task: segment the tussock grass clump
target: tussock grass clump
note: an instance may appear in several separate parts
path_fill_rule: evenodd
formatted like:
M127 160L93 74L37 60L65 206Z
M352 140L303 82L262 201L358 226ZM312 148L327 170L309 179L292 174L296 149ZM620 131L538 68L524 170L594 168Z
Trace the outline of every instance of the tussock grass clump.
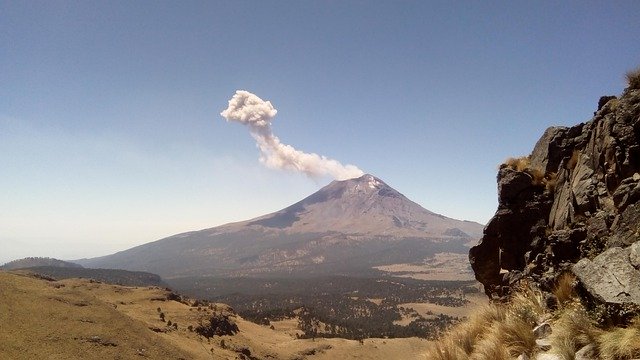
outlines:
M528 156L523 156L525 157L512 158L508 158L503 164L510 168L517 171L524 171L529 168L530 164L530 160Z
M627 82L629 88L634 89L640 89L640 67L639 67L635 69L627 72L626 74L626 78Z
M518 288L511 297L508 309L508 313L513 317L516 317L520 319L533 327L537 322L547 311L543 293L538 289L530 285L525 283Z
M542 352L536 345L536 338L532 330L543 321L551 325L552 331L548 338L551 344L549 353L557 355L562 359L573 360L577 351L588 345L593 345L596 359L611 360L627 360L640 358L640 315L627 327L600 328L580 301L575 291L575 277L567 273L560 276L553 291L560 305L556 310L549 309L546 305L544 294L534 286L525 283L518 288L506 304L489 304L478 309L468 320L457 325L436 342L427 354L426 359L445 360L492 360L513 359L524 353L531 358Z
M529 155L523 157L513 158L509 158L504 162L502 166L505 166L513 170L527 173L531 178L531 182L533 186L541 187L545 187L546 190L552 192L555 190L557 174L554 172L545 173L545 171L539 168L531 166Z
M530 355L534 353L536 346L533 330L539 317L544 313L544 300L541 292L525 284L512 298L509 304L490 304L480 308L465 322L452 329L445 337L441 339L427 355L427 359L437 359L441 360L456 359L482 360L487 359L511 359L524 353Z
M473 353L469 358L471 360L511 360L512 358L507 347L500 342L500 338L493 331L490 334L478 342Z
M600 358L604 360L611 360L632 359L640 357L640 316L637 316L631 326L624 328L614 328L608 331L604 331L600 333L597 339L597 346L599 350Z
M457 348L469 356L473 351L473 349L478 340L482 338L485 334L486 329L489 324L499 323L504 321L506 313L505 307L499 304L490 304L480 308L465 322L451 331L443 344L448 348Z
M464 351L455 345L448 342L440 342L435 344L433 348L429 354L429 359L438 360L465 360L469 359L468 354Z
M567 272L563 273L557 280L553 292L561 306L569 303L575 300L576 296L575 287L576 277L572 274Z
M506 345L508 353L512 356L516 357L524 353L530 355L532 354L536 346L536 339L531 324L517 317L508 317L504 323L496 327L500 332L498 338L502 343Z
M553 326L553 333L550 335L553 351L564 359L572 359L576 351L589 344L595 343L600 331L595 327L595 323L588 315L585 309L579 303L574 303L573 306L567 307L556 314L557 318Z

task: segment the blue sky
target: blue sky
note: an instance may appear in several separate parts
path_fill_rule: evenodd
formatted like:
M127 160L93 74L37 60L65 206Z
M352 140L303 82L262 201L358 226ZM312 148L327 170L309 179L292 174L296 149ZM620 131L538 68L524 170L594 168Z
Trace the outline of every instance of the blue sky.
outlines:
M380 178L427 209L452 217L486 223L496 209L496 168L508 156L528 154L545 128L554 125L572 125L590 119L600 95L618 94L624 89L624 73L640 64L640 3L636 1L595 2L583 1L442 2L438 1L108 1L0 1L0 262L26 256L48 256L68 259L103 255L178 233L247 219L286 207L330 182L331 178L309 179L303 175L264 168L258 161L258 151L245 126L227 122L219 115L237 88L251 91L279 109L271 127L283 143L354 165Z

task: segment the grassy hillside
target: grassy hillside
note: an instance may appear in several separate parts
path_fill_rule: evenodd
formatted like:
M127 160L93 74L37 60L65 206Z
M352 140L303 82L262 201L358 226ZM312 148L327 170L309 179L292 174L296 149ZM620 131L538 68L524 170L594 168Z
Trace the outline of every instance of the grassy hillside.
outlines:
M146 272L136 271L131 271L116 269L97 269L78 267L73 268L67 267L41 266L24 268L24 270L59 280L71 278L82 278L91 279L112 284L131 286L167 286L158 275Z
M184 359L192 357L189 353L178 348L149 330L145 323L131 318L117 309L116 305L97 296L102 285L79 280L51 282L26 276L0 272L0 359L67 359L71 358L98 359L140 359L139 353L153 358Z
M201 303L183 299L160 287L128 287L101 283L85 279L71 279L51 281L22 272L17 273L0 271L0 359L9 359L198 359L389 359L394 358L421 359L430 345L428 341L416 338L402 339L366 339L360 342L342 339L296 339L296 320L292 319L273 324L273 328L248 322L236 315L226 305ZM200 325L208 325L210 317L226 317L240 330L234 335L214 336L208 340L195 331Z

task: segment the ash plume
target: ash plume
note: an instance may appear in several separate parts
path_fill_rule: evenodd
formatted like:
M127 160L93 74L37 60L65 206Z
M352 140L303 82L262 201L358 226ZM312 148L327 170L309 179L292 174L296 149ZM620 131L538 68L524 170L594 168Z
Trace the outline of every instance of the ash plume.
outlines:
M314 177L329 175L338 180L344 180L361 176L365 173L354 165L343 165L338 161L313 153L306 153L280 142L279 138L274 135L271 128L271 121L278 112L269 101L265 101L248 91L238 90L228 103L228 107L220 114L228 121L235 121L247 125L260 151L260 160L265 166L275 169L282 169L304 173L309 176Z

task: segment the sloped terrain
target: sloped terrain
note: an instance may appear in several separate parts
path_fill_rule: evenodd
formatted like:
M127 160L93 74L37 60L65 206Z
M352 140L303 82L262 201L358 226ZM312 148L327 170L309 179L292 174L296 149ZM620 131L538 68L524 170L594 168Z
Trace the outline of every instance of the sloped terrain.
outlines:
M29 267L21 269L47 277L53 278L57 280L72 278L84 278L113 284L129 286L167 286L158 275L146 272L131 271L116 269L95 269L79 267L64 267L39 266L35 267Z
M343 181L335 181L305 199L280 211L254 219L204 230L180 234L107 256L76 261L86 267L117 268L157 273L165 279L188 276L212 276L225 277L248 276L311 276L333 274L354 274L375 273L374 266L418 262L442 252L467 253L469 243L479 238L482 228L480 224L452 219L426 210L372 175L365 175L359 178Z
M19 269L23 268L34 267L48 267L71 268L81 268L82 266L74 263L56 259L52 258L42 257L29 257L11 261L0 266L0 269L5 270Z
M429 345L428 341L416 338L402 339L366 339L361 342L342 339L296 339L296 327L279 325L273 329L245 321L224 304L211 304L185 299L163 288L151 287L129 287L107 284L85 279L71 279L52 281L36 277L27 272L8 273L0 272L0 358L8 359L211 359L387 359L399 356L408 359L420 359ZM197 326L206 325L212 316L237 326L238 332L233 335L216 335L209 339L198 335Z

